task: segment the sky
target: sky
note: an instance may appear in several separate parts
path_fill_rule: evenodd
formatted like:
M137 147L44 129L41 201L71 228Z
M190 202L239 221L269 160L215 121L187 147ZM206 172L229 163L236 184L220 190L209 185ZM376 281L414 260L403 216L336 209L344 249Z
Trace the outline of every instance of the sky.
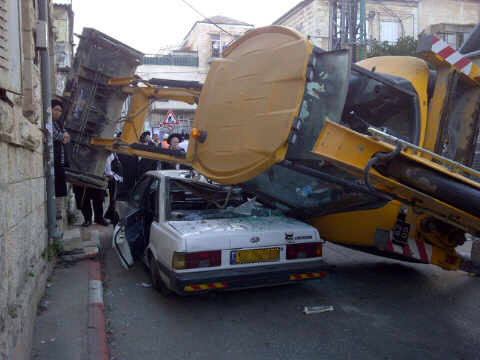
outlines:
M194 11L182 0L54 0L54 3L72 4L74 15L74 32L81 34L83 27L92 27L146 54L153 54L161 50L180 43L195 22L205 18ZM205 17L220 15L232 18L259 27L269 25L280 17L300 2L300 0L185 0ZM77 37L74 42L79 42Z

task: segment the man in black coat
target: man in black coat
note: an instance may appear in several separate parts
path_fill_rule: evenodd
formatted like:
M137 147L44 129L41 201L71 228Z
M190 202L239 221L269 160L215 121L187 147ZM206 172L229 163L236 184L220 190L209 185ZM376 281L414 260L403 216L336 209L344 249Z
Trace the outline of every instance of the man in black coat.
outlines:
M64 206L64 198L67 194L66 178L65 173L65 168L68 167L68 162L64 146L70 142L70 137L67 131L65 130L62 118L63 108L63 104L59 100L53 99L51 103L52 113L52 129L54 157L54 179L55 185L56 209L56 216L57 220L61 220Z

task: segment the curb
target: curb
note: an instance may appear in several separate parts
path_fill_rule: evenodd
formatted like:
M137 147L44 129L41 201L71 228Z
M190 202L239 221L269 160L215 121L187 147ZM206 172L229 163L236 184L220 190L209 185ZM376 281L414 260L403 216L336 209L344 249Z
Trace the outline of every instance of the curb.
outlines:
M103 288L101 274L101 270L99 261L90 260L86 260L88 263L89 274L88 295L89 299L88 308L87 337L87 344L88 360L108 360L109 356L105 328L105 323L103 297Z
M95 259L99 255L100 237L98 230L91 231L91 240L87 241L83 240L80 232L77 228L73 230L69 231L70 232L69 236L64 238L63 242L65 249L60 255L61 258L66 261L79 261L87 259Z

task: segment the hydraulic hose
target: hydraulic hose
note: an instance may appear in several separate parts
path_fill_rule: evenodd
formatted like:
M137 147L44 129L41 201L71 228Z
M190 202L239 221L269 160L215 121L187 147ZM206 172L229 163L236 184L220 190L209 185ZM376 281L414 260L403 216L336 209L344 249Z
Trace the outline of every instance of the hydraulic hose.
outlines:
M392 152L386 153L382 153L380 152L375 154L368 162L365 168L364 173L364 179L366 187L374 194L377 194L378 192L372 185L370 180L370 176L369 173L371 168L377 161L382 160L390 160L397 156L399 154L400 154L402 148L400 144L397 144L396 148Z

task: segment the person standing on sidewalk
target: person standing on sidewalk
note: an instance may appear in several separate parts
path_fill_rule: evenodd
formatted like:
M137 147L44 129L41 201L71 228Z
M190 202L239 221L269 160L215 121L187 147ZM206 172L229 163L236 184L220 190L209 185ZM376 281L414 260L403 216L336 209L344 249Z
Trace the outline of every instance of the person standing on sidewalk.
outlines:
M63 104L59 100L53 99L51 103L52 113L53 131L54 162L54 176L56 205L56 218L58 224L58 220L62 220L62 217L67 191L65 169L68 165L65 149L65 145L70 142L70 137L67 131L65 130L62 118L63 108Z
M94 219L97 224L105 226L109 226L108 225L103 216L103 203L105 195L105 190L101 189L93 188L80 185L74 185L73 187L77 208L81 211L84 218L84 222L80 226L87 227L92 224L92 215L94 215ZM92 209L92 201L93 203L93 212Z
M109 198L109 206L104 216L107 219L115 226L118 222L119 217L116 211L115 206L116 199L117 193L117 183L123 183L123 177L121 176L123 173L121 164L116 153L112 153L106 160L105 170L105 174L109 180L108 184Z

